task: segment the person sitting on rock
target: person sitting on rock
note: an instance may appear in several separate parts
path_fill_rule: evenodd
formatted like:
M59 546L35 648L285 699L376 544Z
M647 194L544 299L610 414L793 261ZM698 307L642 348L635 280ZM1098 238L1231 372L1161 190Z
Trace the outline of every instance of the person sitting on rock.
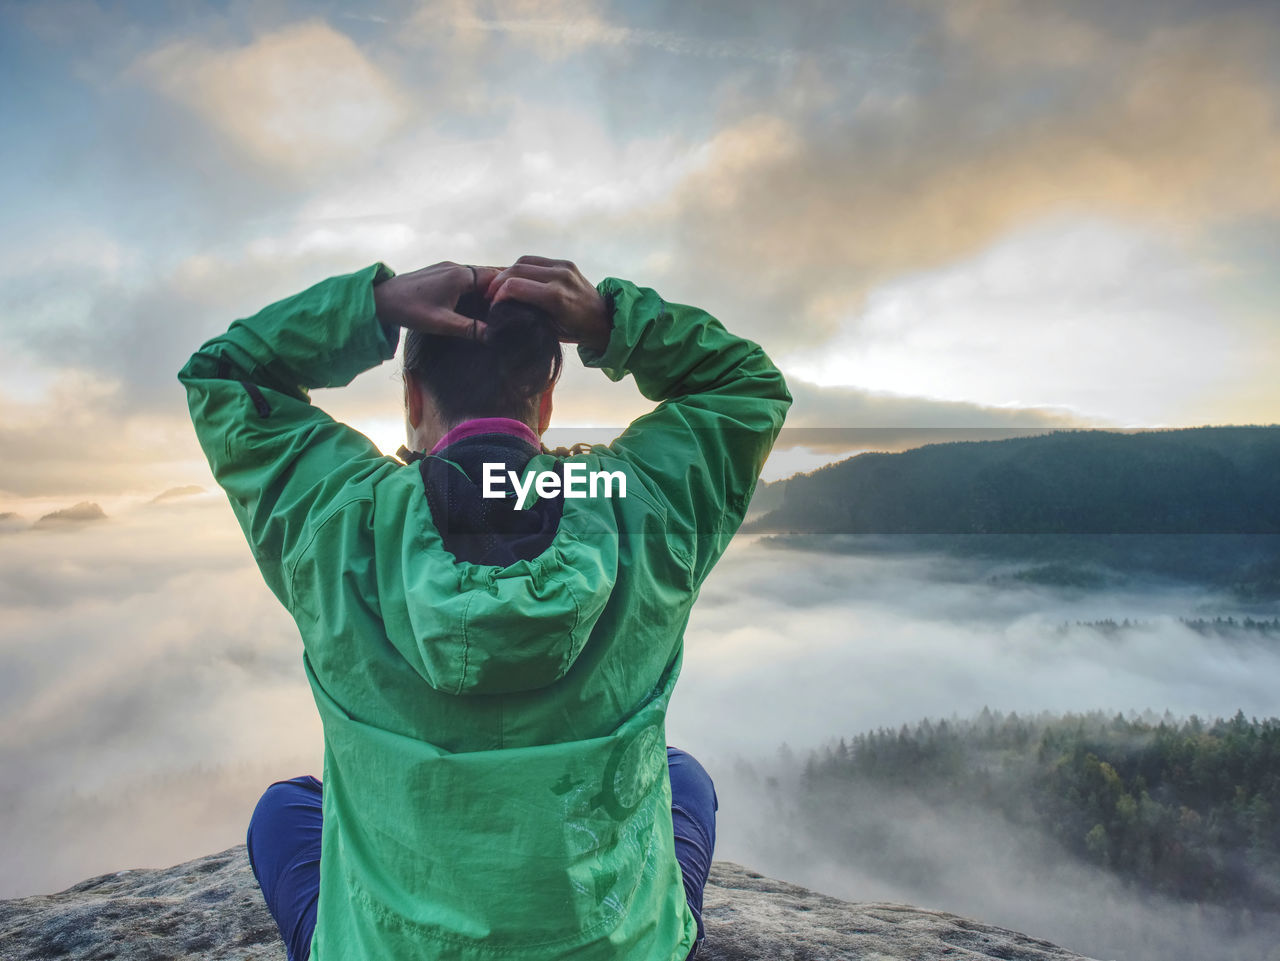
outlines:
M711 779L696 759L666 745L665 716L682 661L683 633L699 588L737 529L791 400L782 376L759 345L731 334L711 315L615 277L593 287L570 262L525 256L506 269L443 263L398 276L379 263L274 303L199 347L180 373L199 441L271 589L295 619L302 638L304 670L324 726L323 774L276 781L261 796L246 832L250 863L293 961L604 959L680 960L695 954L703 933L702 892L710 867L718 803ZM541 446L562 361L561 343L576 344L581 361L617 382L629 373L657 408L635 420L612 443L552 452ZM395 459L311 403L309 389L341 386L395 354L406 329L403 377L408 444Z

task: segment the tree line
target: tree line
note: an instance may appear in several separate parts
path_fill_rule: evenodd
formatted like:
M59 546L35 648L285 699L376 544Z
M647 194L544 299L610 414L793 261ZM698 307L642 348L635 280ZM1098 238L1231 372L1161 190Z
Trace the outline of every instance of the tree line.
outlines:
M1035 827L1076 857L1103 867L1140 888L1187 900L1271 911L1280 900L1280 719L1247 719L1241 711L1229 719L1109 716L1099 713L1024 717L985 710L972 720L924 720L913 728L883 729L840 740L810 754L801 773L802 794L827 797L856 785L906 791L941 805L967 801L1000 811L1009 821ZM813 804L811 811L829 819L831 804Z

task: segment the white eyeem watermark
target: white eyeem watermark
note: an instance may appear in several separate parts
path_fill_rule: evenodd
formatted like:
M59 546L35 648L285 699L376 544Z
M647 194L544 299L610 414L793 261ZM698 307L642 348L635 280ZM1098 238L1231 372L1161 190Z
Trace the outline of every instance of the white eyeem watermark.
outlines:
M567 462L563 464L563 482L560 474L554 471L533 471L522 479L516 471L506 470L504 464L485 462L483 466L482 497L487 498L505 498L507 494L504 488L507 480L517 495L516 510L522 510L530 491L536 491L539 498L547 498L562 493L565 498L613 497L616 482L618 497L626 497L626 477L623 471L587 471L585 463Z

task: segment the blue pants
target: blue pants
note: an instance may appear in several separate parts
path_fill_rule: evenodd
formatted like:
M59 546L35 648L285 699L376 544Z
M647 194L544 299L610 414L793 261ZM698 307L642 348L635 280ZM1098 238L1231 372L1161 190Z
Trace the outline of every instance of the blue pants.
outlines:
M248 858L269 910L280 929L290 961L308 961L318 901L322 819L322 783L313 776L305 775L271 784L260 799L251 818L247 833ZM715 814L719 805L710 776L691 755L670 746L667 751L672 793L672 814L676 856L682 872L687 901L697 922L698 942L688 957L693 958L704 935L702 918L703 892L709 873L715 841Z

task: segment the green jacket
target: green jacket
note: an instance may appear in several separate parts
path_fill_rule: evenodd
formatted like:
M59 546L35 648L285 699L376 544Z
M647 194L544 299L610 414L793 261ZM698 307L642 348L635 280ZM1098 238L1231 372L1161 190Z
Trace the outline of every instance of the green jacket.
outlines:
M582 361L617 381L629 373L656 406L611 443L572 458L592 469L625 472L626 497L565 499L558 532L543 554L499 569L459 561L442 547L418 470L380 452L369 439L309 403L308 388L341 386L395 354L399 331L376 318L371 285L392 273L378 263L275 303L204 344L180 371L197 435L271 589L295 618L303 640L303 664L324 726L323 825L319 899L312 954L316 961L684 959L696 937L673 848L664 727L666 708L681 666L683 632L701 583L736 531L791 400L782 376L758 345L732 335L703 310L665 303L654 291L609 277L599 287L614 303L614 329L603 355L579 348ZM549 470L556 458L540 453L525 470Z

